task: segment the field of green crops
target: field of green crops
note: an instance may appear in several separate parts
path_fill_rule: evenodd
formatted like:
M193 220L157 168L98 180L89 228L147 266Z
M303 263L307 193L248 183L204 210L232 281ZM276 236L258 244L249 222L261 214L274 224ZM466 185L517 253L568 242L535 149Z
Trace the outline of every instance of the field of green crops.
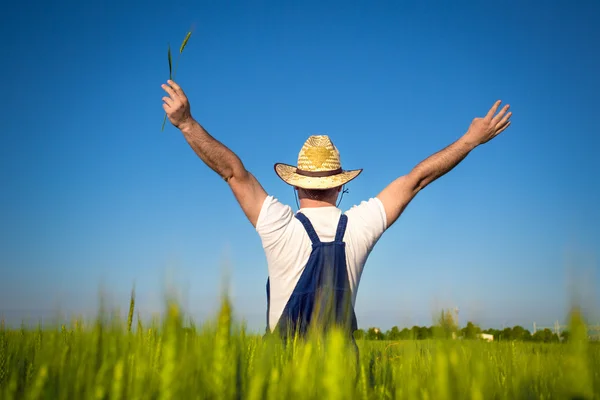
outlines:
M132 316L124 319L101 317L87 324L80 321L54 328L16 329L0 328L0 399L301 399L414 399L584 399L600 398L600 345L588 342L581 319L573 318L569 342L547 344L506 342L496 343L462 340L406 340L397 342L359 341L360 359L359 364L341 336L334 332L321 340L317 338L283 345L272 338L249 333L232 319L229 304L225 301L216 320L197 327L189 325L173 303L162 320L145 327Z

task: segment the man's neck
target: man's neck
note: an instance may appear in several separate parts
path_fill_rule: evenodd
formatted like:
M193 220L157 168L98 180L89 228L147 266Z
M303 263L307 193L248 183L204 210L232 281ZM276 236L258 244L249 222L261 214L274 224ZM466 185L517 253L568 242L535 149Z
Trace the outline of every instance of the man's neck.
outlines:
M333 207L337 206L333 203L326 201L316 200L303 198L302 200L301 198L299 204L301 209L310 208L332 207Z

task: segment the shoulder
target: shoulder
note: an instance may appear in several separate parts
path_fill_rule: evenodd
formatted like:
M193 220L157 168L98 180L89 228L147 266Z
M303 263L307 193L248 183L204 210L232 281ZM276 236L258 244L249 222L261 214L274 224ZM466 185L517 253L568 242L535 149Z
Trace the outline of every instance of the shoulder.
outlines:
M263 247L268 247L278 240L283 234L294 217L293 211L291 207L280 202L279 200L272 196L267 196L263 203L257 220L256 229L263 243Z
M257 230L261 226L267 225L271 222L276 220L287 219L291 219L293 216L293 212L290 206L281 203L278 199L270 195L265 198L262 205L257 222Z
M344 213L348 218L348 225L347 230L349 230L354 238L367 245L367 248L371 248L378 240L387 228L387 223L385 210L383 205L378 198L371 198L352 207Z
M386 229L386 216L384 207L382 203L378 198L374 197L362 202L359 204L352 207L344 213L348 216L348 219L354 221L354 223L370 225L382 231Z

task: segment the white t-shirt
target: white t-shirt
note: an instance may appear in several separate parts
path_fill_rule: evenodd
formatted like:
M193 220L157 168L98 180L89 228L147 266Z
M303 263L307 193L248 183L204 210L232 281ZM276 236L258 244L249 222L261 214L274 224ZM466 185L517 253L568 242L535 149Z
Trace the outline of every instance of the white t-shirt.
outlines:
M261 239L267 260L270 283L270 298L269 329L274 330L293 291L303 272L312 250L312 244L304 227L289 206L283 204L272 196L268 196L263 203L256 225L256 229ZM344 212L348 218L347 226L343 240L346 245L346 260L353 305L355 304L357 290L366 260L374 246L386 229L386 215L382 204L378 198L372 198ZM331 205L331 207L305 208L300 210L310 221L322 242L334 241L337 227L342 210Z

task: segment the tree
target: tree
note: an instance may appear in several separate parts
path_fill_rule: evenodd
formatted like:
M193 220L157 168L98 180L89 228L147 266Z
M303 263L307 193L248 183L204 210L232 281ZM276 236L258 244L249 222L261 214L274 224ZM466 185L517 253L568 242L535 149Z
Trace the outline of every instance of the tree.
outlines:
M500 340L510 341L513 337L513 333L511 328L509 327L507 327L502 330L499 335Z
M413 339L412 332L410 329L406 328L405 328L400 331L400 339L405 340Z
M431 327L425 327L413 326L410 331L410 332L412 339L419 340L424 340L433 337L432 331Z
M425 340L426 339L430 339L434 337L434 331L433 327L422 327L423 332Z
M466 339L474 339L478 337L478 336L481 332L481 328L470 321L467 324L461 331L462 336Z
M453 313L449 310L442 310L437 322L436 327L440 329L440 334L444 337L448 338L452 336L452 333L458 332L458 324L455 318Z
M511 340L524 341L530 340L531 338L531 333L527 330L521 326L517 325L512 328L511 336Z
M537 342L549 343L559 341L558 335L557 335L547 328L544 328L546 329L536 331L536 332L532 337L533 340Z
M391 328L392 329L385 334L387 340L400 340L401 338L401 334L399 328L396 326L395 326Z
M372 327L368 329L367 334L366 336L367 340L383 340L384 336L382 332L381 332L379 328Z
M420 327L419 327L415 325L411 329L411 335L413 339L418 340L422 339L419 334L420 332Z

